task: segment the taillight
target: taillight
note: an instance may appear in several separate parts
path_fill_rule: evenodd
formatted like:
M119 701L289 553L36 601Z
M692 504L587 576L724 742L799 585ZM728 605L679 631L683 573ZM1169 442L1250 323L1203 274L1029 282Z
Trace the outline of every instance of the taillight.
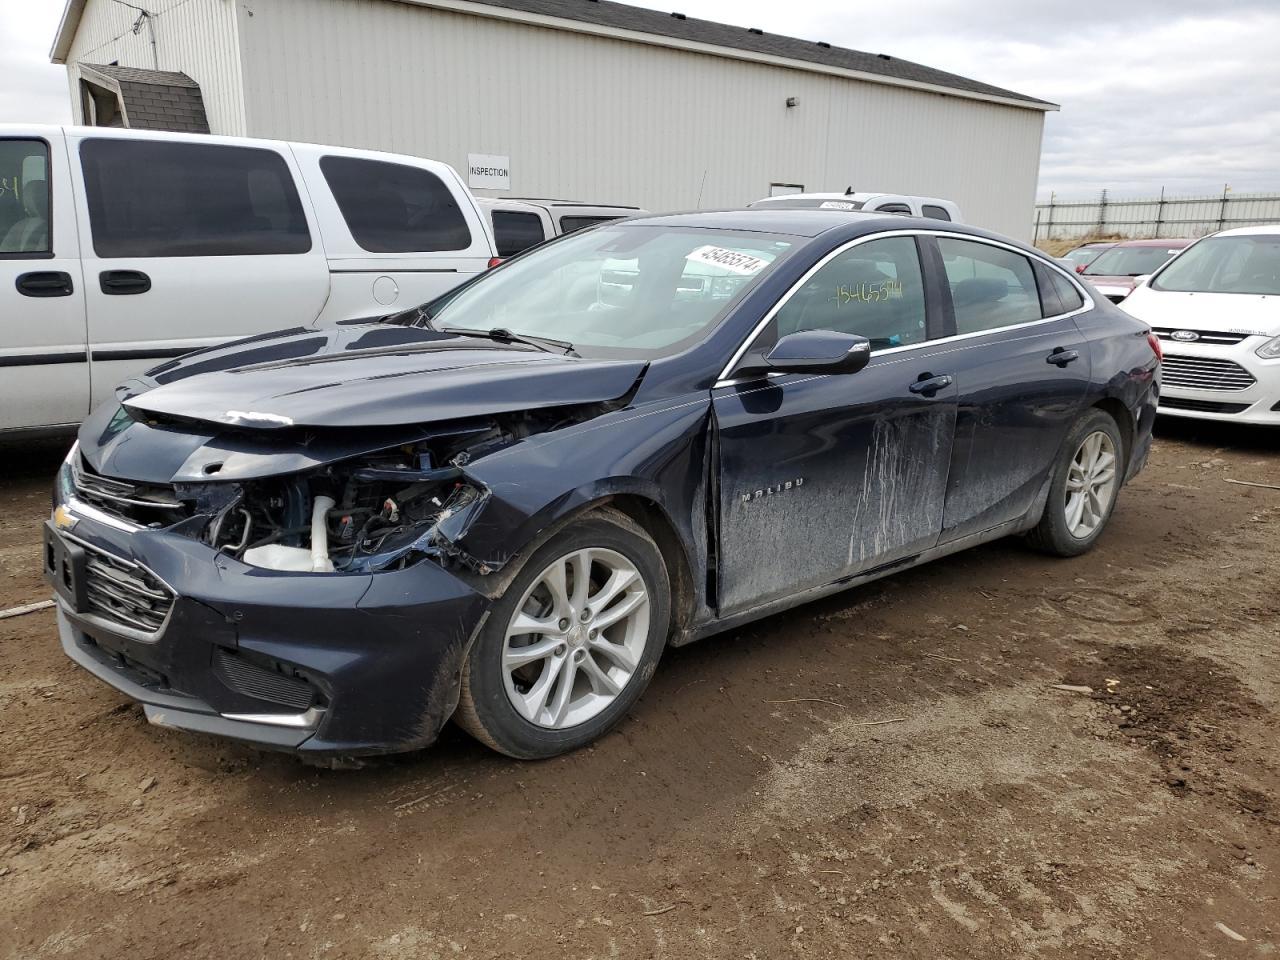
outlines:
M1159 362L1163 362L1163 350L1159 339L1156 334L1148 332L1147 340L1156 357Z
M503 258L497 257L493 257L488 260L487 268L490 269L495 268L503 262Z

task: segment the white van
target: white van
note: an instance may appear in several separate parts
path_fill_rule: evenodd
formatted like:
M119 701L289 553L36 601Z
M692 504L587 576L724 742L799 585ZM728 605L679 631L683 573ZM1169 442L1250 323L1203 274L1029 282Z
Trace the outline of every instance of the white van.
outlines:
M511 257L545 240L604 222L641 215L647 212L639 207L591 204L572 201L513 198L477 198L477 202L489 219L499 258Z
M955 202L940 198L880 193L848 191L844 193L806 193L772 196L755 201L747 206L783 209L819 209L890 213L954 222L963 222L961 211Z
M77 423L120 382L170 357L246 335L383 314L427 301L487 268L496 252L482 215L458 174L446 164L413 157L316 145L148 131L0 124L0 432L56 429Z

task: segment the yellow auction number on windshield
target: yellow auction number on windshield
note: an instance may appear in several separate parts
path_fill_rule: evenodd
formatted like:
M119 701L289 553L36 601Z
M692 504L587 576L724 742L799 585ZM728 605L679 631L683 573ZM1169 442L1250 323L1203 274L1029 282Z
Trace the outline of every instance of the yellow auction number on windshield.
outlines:
M836 287L834 296L829 299L841 306L854 303L875 303L888 300L901 299L903 295L903 286L901 281L887 279L881 282L849 284L841 284Z

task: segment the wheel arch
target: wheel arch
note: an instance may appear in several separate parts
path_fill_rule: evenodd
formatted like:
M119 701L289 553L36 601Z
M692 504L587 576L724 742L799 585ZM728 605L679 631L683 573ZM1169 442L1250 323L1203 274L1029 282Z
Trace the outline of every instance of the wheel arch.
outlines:
M1101 398L1094 403L1091 408L1100 410L1106 413L1115 421L1120 432L1123 446L1123 454L1126 471L1134 448L1134 438L1136 427L1134 414L1121 400L1115 397L1110 396Z

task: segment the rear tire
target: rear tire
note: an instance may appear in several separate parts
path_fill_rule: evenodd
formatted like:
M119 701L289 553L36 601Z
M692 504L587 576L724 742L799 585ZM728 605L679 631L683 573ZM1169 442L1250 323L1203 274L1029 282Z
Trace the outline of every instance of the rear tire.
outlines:
M1091 549L1106 527L1118 498L1127 459L1120 431L1112 416L1095 408L1080 419L1067 437L1055 467L1042 519L1026 536L1028 543L1037 550L1060 557L1077 556Z
M620 512L601 508L570 524L533 551L492 609L464 664L459 705L453 719L471 735L496 751L518 759L541 759L568 752L594 741L618 723L645 690L665 646L670 622L670 587L668 573L656 543L641 527Z

